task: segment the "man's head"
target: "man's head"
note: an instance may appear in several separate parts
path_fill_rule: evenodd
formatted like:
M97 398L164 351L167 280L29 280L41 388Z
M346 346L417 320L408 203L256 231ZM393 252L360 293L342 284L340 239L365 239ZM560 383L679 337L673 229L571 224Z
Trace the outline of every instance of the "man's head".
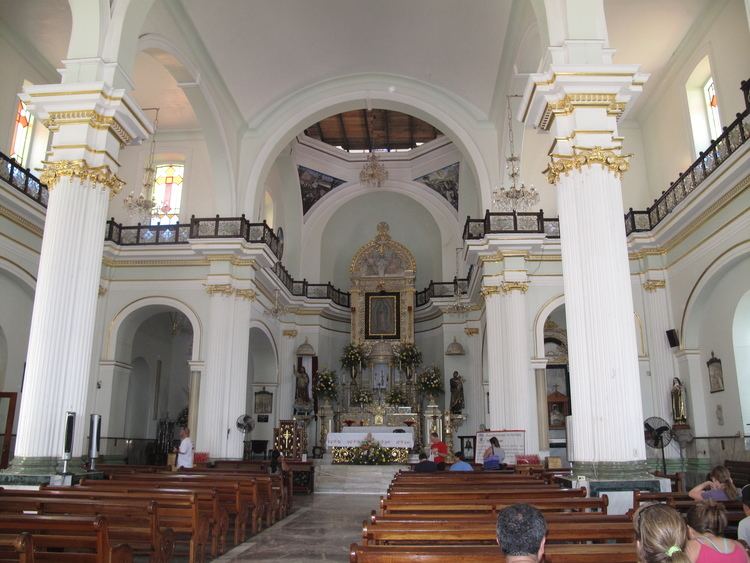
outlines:
M439 437L438 437L437 433L433 432L431 433L430 434L430 444L435 443L439 441Z
M534 507L524 504L516 504L499 511L497 522L497 539L503 554L509 557L518 556L534 556L538 562L544 553L544 546L547 527L542 513Z
M180 438L183 439L190 436L190 432L189 428L185 427L181 427L180 432Z
M455 457L457 461L464 461L464 458L465 460L463 453L460 451L458 451L454 453L454 457Z

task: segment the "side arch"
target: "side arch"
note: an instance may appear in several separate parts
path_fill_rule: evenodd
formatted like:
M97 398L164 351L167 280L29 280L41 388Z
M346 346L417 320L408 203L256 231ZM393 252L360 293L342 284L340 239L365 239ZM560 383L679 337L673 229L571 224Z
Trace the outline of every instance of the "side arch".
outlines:
M544 326L547 319L553 311L565 303L564 295L561 294L550 299L544 303L537 313L534 320L534 358L545 358L544 345Z

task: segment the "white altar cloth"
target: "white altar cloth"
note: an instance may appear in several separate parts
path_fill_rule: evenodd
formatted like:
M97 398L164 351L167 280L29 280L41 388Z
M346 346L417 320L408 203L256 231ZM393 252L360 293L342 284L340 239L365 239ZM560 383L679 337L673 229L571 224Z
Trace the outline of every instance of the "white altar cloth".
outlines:
M406 426L352 426L346 427L346 426L341 429L343 433L369 433L367 432L376 433L392 433L395 429L400 429L407 433L413 433L413 428Z
M413 435L408 433L394 433L371 433L374 440L380 443L381 447L398 448L412 448L414 443ZM358 447L367 437L368 432L348 432L346 433L328 433L326 443L326 447Z

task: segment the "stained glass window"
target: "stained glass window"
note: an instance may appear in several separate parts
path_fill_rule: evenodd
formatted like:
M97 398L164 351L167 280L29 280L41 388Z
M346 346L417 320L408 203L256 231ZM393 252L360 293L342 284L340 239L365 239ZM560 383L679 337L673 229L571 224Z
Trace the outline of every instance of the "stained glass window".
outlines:
M11 144L10 157L22 165L26 165L26 161L28 157L33 123L33 117L23 102L19 99L16 113L13 134Z
M157 166L155 176L153 192L153 196L156 204L152 212L151 224L174 224L179 221L180 207L183 183L184 165L180 164L166 164Z
M703 88L704 95L711 138L715 140L717 138L721 135L721 125L718 107L718 102L716 94L715 84L712 77L709 77Z

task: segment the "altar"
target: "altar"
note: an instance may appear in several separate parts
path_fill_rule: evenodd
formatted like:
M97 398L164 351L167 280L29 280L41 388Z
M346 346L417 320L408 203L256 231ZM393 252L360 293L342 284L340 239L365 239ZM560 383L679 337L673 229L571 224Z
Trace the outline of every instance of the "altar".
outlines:
M367 432L334 432L327 435L326 447L331 448L337 447L350 448L354 448L358 447L370 436L383 447L388 448L402 448L411 449L414 444L413 434L409 433Z

